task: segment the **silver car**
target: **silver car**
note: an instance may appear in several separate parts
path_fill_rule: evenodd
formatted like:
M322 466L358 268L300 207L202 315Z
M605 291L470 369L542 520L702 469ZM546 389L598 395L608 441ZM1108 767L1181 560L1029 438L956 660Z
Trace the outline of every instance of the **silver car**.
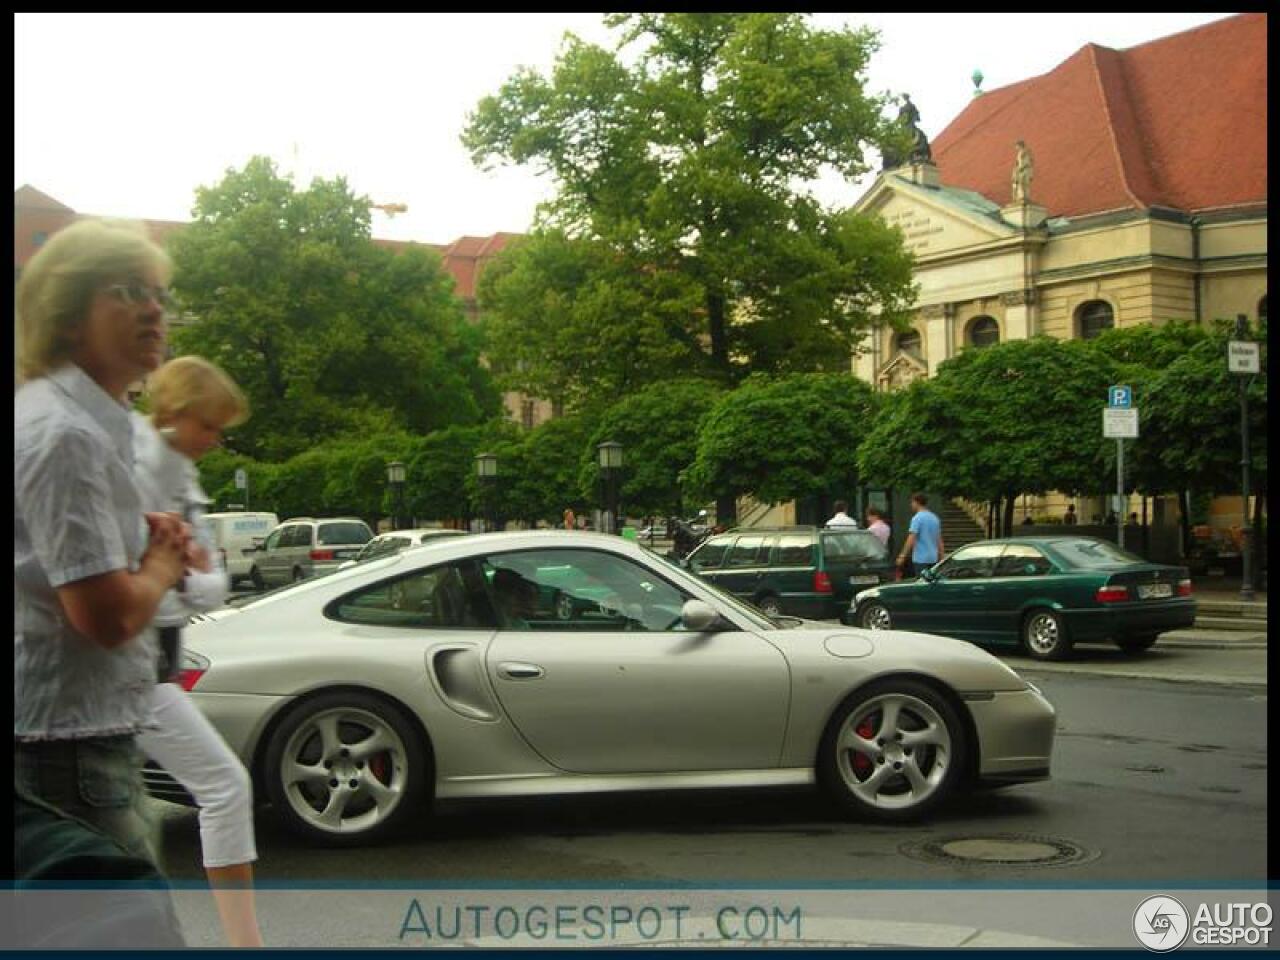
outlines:
M466 536L469 531L443 528L418 528L392 531L378 535L366 543L353 558L342 563L337 569L346 569L355 564L393 554L411 547L424 544L436 538Z
M900 822L929 814L961 787L1048 778L1056 712L1038 691L997 659L961 640L907 632L879 632L793 619L772 619L621 536L543 530L449 538L272 592L239 609L215 612L189 628L183 685L255 775L259 790L292 830L314 841L345 845L372 841L427 813L430 800L604 791L819 783L844 812L867 819ZM154 794L175 798L176 785L158 768L146 772ZM572 599L572 618L562 618L565 595Z
M373 532L365 522L355 517L324 518L298 517L288 519L275 528L257 549L246 554L252 560L249 577L256 589L299 581L309 577L334 571L346 561L354 557L373 536Z

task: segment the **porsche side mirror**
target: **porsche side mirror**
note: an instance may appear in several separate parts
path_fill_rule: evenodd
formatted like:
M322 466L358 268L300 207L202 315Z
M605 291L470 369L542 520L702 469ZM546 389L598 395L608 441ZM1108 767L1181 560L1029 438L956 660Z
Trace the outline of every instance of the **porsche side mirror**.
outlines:
M696 632L708 632L719 627L721 623L720 615L711 605L703 601L695 599L690 599L684 603L681 613L681 622L685 629Z

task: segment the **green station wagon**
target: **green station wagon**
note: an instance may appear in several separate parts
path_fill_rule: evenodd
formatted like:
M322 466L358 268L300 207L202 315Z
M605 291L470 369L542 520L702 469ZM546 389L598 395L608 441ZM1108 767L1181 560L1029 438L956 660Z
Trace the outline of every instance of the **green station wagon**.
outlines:
M1020 643L1032 658L1051 660L1066 658L1075 642L1113 641L1126 653L1136 654L1152 646L1161 632L1192 626L1197 608L1186 567L1150 563L1102 539L1078 536L1045 536L983 541L965 546L927 570L916 580L859 591L842 621L869 629L898 629L941 634L980 643Z
M836 618L848 605L856 590L893 580L896 573L885 546L871 531L852 528L819 528L811 525L773 528L747 528L713 536L691 553L684 563L690 571L733 594L752 603L770 616L790 615L813 619Z

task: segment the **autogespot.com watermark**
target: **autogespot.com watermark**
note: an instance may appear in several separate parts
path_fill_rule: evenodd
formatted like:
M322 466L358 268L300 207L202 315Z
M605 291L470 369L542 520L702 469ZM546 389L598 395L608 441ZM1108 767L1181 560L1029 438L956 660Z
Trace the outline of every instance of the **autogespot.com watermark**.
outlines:
M1136 909L1133 919L1134 934L1144 947L1155 952L1169 952L1189 943L1201 946L1269 946L1273 912L1268 902L1200 902L1192 912L1177 898L1166 894L1147 897Z
M433 903L415 897L407 905L397 938L404 944L528 940L551 943L622 943L710 941L803 941L803 915L800 906L765 904L725 904L708 912L685 903L646 904L642 905L555 902L515 905Z

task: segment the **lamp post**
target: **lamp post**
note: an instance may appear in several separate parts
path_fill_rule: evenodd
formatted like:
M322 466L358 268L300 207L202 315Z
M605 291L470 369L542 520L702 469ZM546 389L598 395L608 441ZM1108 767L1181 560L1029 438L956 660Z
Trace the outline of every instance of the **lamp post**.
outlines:
M1248 385L1254 375L1260 372L1260 349L1258 344L1248 341L1247 315L1238 314L1236 320L1235 339L1228 344L1228 372L1239 374L1242 457L1242 513L1241 540L1242 580L1240 594L1241 601L1253 601L1255 597L1253 585L1252 554L1253 540L1250 513L1250 476L1251 458L1248 415Z
M485 533L493 528L491 511L492 501L492 489L497 479L497 457L490 453L481 453L476 455L474 459L476 475L478 479L481 502L481 516Z
M597 445L598 461L602 474L605 491L605 502L604 533L618 533L621 526L619 520L619 499L618 478L623 462L623 445L614 441L606 441Z
M405 464L399 461L392 461L387 464L387 479L394 496L394 512L392 518L393 529L400 529L402 525L403 503L403 490L406 473Z

